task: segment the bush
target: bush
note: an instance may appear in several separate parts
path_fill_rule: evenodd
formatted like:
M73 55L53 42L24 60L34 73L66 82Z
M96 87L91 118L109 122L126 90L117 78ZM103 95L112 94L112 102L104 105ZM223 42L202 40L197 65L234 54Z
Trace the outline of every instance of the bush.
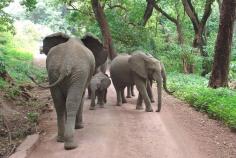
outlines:
M168 79L168 84L171 89L175 89L177 91L173 94L181 99L186 101L190 104L196 109L200 111L207 112L210 117L218 119L224 121L228 126L232 128L236 128L236 92L232 90L225 88L212 89L207 87L208 80L202 77L195 75L186 75L175 73L171 73L173 74L168 75L169 81Z

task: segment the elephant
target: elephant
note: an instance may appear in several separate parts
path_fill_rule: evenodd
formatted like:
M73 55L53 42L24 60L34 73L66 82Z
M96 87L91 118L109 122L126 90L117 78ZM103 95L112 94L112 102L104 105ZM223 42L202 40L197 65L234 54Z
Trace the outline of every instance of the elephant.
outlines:
M101 65L96 69L95 74L100 73L98 72L103 72L105 75L107 68L107 62L109 61L105 61L105 63ZM92 94L90 84L87 89L88 90L88 94L87 98L90 99L91 99L91 92Z
M147 80L151 79L157 81L158 99L157 112L160 112L161 108L162 100L162 87L163 85L165 91L170 94L173 93L167 89L166 82L166 74L164 66L160 61L152 57L146 55L141 51L136 51L129 55L117 56L111 63L110 69L110 73L112 81L116 91L117 97L117 101L116 105L121 107L121 96L123 92L125 87L130 85L135 84L139 92L139 96L137 102L136 109L141 109L142 107L142 100L143 98L146 106L146 107L145 111L150 112L154 111L153 110L151 106L151 102L149 97L148 97L146 85L147 84Z
M73 149L77 147L77 143L74 138L74 129L83 128L82 121L82 115L84 99L84 94L85 90L89 83L96 68L105 62L107 58L107 49L105 49L100 41L96 38L89 34L80 39L78 38L73 38L63 33L55 33L45 37L43 40L43 45L41 51L47 55L46 64L46 68L48 73L49 85L47 86L37 84L41 87L45 88L49 88L52 96L57 117L57 125L58 129L57 142L64 142L64 148L67 150ZM36 82L32 77L31 79Z
M111 80L110 80L108 75L103 73L104 72L99 72L93 76L90 82L91 96L91 101L90 110L94 110L95 108L95 102L96 96L98 101L97 103L101 106L99 107L104 107L104 102L105 104L107 100L106 97L107 93L107 89L110 85L111 84Z

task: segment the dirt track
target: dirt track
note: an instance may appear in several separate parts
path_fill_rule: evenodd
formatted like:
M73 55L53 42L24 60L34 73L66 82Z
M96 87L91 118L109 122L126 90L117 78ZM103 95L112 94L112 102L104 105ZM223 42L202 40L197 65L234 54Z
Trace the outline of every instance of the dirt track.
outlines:
M114 106L116 99L114 87L110 86L108 96L108 102L103 109L98 107L93 111L88 110L90 101L86 100L84 107L84 120L85 128L76 131L75 135L79 145L77 149L69 151L64 150L63 143L58 143L55 138L57 134L55 113L47 114L42 120L41 126L45 129L45 133L41 134L41 142L35 150L31 153L30 158L56 158L61 157L76 158L78 157L85 158L168 158L231 158L236 157L236 135L216 121L208 119L205 115L195 111L187 105L171 96L165 94L163 102L163 107L161 113L154 112L150 113L135 110L136 97L128 100L128 103L120 107ZM153 103L154 110L156 108L155 103Z

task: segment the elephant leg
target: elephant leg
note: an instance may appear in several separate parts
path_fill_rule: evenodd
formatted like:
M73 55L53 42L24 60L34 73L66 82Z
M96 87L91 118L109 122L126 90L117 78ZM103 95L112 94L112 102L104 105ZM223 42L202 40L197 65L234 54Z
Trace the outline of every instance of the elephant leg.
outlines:
M146 81L136 76L135 75L135 80L134 78L135 84L140 94L144 100L146 107L145 111L148 112L152 112L153 110L151 106L150 98L148 96L146 87L146 83L145 83Z
M131 86L127 86L127 94L126 98L131 98Z
M121 91L122 104L123 103L127 103L127 99L126 101L124 93L125 86Z
M104 92L103 100L105 104L107 101L107 89L105 89Z
M57 141L60 142L64 142L64 138L65 124L65 114L66 110L65 105L65 98L64 96L58 87L54 87L50 89L54 104L55 110L56 108L57 120L57 126L58 130Z
M73 86L72 84L68 91L67 95L66 104L66 109L67 117L65 125L65 132L64 137L65 139L64 148L67 150L73 149L77 147L77 144L74 139L75 124L77 112L80 108L83 98L83 94L85 89L86 88L78 85L76 85L75 82ZM82 83L79 84L83 85ZM81 109L82 111L82 106Z
M96 92L97 91L93 89L92 91L91 89L91 101L90 108L88 109L93 110L95 109L95 107L96 93Z
M115 86L116 93L117 97L117 101L116 106L121 106L122 102L121 104L121 90L117 87Z
M131 85L131 95L134 96L135 96L134 89L134 85Z
M87 89L88 91L88 97L86 98L91 99L91 95L92 91L91 93L91 87L89 85Z
M81 103L79 107L79 110L77 112L75 125L75 129L80 129L84 128L83 123L82 115L83 111L84 98L84 94L81 102Z
M150 99L152 103L156 102L154 101L152 89L150 81L147 81L147 92Z
M104 92L102 89L101 91L99 91L98 99L98 103L102 109L103 107L104 109Z
M138 110L142 110L143 109L142 105L143 99L140 93L139 93L137 101L136 109Z

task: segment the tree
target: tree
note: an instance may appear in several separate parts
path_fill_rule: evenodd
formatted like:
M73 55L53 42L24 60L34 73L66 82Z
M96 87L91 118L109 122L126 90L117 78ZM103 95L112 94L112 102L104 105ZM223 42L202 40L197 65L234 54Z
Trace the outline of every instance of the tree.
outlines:
M105 15L100 3L99 0L91 0L92 7L97 21L99 25L103 38L104 42L104 47L108 50L109 54L109 57L111 60L117 55L113 47L112 39L108 23L107 23Z
M212 10L211 7L212 3L216 0L206 0L205 3L204 12L202 17L200 20L195 8L193 6L191 0L182 0L182 1L185 11L191 20L195 35L194 38L193 43L193 47L198 48L199 48L200 52L202 57L205 58L208 57L208 54L205 49L204 51L204 47L206 44L206 40L204 37L205 26L208 19L210 15ZM203 60L202 68L203 70L201 75L204 76L209 72L208 68L208 64L204 58Z
M216 41L215 48L215 52L213 66L212 71L209 82L209 87L215 88L222 87L227 87L228 85L228 80L229 66L231 50L232 42L233 30L234 22L236 14L235 12L236 6L236 0L223 0L221 7L220 14L220 18L219 29Z
M12 1L13 0L1 0L0 3L0 32L4 32L9 31L14 34L15 30L14 31L13 20L9 14L5 12L4 11L3 9L9 5Z

